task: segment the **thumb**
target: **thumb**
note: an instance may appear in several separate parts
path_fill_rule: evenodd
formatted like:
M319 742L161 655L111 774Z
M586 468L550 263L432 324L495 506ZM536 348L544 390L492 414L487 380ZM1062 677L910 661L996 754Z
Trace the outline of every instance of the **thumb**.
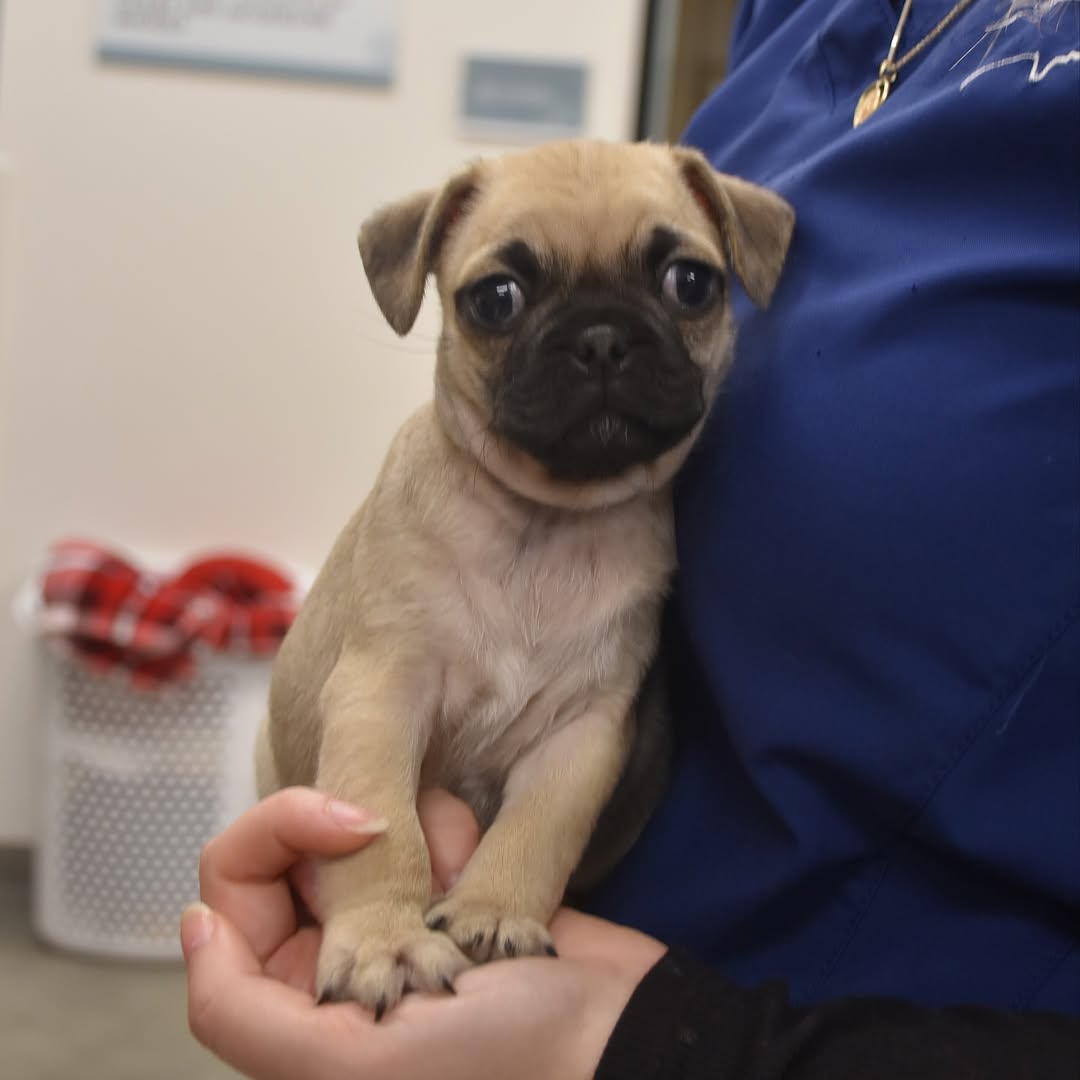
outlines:
M246 1075L266 1080L291 1080L298 1076L310 1076L313 1056L326 1039L311 996L266 976L249 944L228 919L200 903L189 906L182 915L180 937L187 969L189 1027L196 1039L212 1053Z
M446 892L451 888L479 843L480 835L479 825L473 813L466 803L442 789L431 789L421 792L418 801L418 815L429 848L435 892Z

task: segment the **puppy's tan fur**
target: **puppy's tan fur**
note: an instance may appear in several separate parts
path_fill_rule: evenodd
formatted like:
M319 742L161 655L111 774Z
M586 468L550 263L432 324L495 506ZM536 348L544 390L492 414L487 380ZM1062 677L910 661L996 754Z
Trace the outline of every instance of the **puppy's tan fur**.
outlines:
M353 998L382 1011L408 989L444 989L469 961L551 950L546 927L633 750L633 701L656 648L660 603L675 561L668 482L685 458L704 421L660 457L609 479L573 482L553 478L539 462L492 432L492 382L505 356L505 343L473 334L454 311L457 289L503 268L496 252L512 238L568 273L615 281L658 225L678 230L681 255L733 271L756 302L766 304L779 275L794 220L789 207L774 195L714 172L697 153L656 146L570 142L474 165L439 188L388 207L365 224L359 242L373 292L392 327L405 334L417 316L428 274L435 272L444 314L433 401L410 418L395 438L373 491L338 539L282 649L274 670L269 720L257 752L260 790L310 782L388 818L389 830L360 853L323 865L320 882L327 918L317 980L323 996ZM447 786L472 804L486 830L478 849L450 894L430 908L430 865L414 807L419 787ZM733 332L726 303L681 328L684 344L701 371L705 402L712 400L729 365Z

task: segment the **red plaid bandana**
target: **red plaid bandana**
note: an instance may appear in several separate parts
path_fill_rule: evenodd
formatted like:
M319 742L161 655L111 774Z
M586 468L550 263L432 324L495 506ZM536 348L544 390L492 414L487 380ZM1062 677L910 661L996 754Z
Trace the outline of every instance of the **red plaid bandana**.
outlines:
M119 555L91 542L73 540L56 543L50 550L41 586L42 606L37 626L47 638L66 643L75 654L97 670L128 669L136 685L153 686L190 675L194 668L194 654L198 647L264 657L275 652L294 618L301 598L293 581L265 563L241 556L223 555L200 559L173 577L140 570Z

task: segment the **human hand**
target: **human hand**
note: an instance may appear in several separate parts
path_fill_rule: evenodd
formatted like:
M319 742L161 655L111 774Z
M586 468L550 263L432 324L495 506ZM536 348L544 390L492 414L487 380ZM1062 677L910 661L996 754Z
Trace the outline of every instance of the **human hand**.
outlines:
M661 944L636 932L563 908L550 927L561 959L533 958L497 962L466 971L456 981L454 998L411 994L376 1026L370 1013L350 1002L316 1007L312 995L320 929L298 923L290 882L317 915L317 902L310 887L309 858L341 855L377 840L379 824L335 817L326 798L308 789L286 789L261 802L206 847L200 869L204 906L186 911L181 931L189 978L189 1018L194 1035L218 1056L257 1080L318 1079L354 1075L364 1078L473 1080L477 1077L591 1077L612 1029L637 983L665 951ZM443 792L426 792L420 799L420 815L431 851L435 890L448 887L477 844L480 833L467 806Z
M322 919L315 883L315 858L343 855L367 845L385 828L385 823L307 788L295 787L278 792L259 803L206 845L199 865L202 901L242 932L267 976L314 995L316 965L322 929L299 916L294 894L320 924ZM478 843L480 830L466 805L439 789L422 793L417 806L431 850L433 894L439 895L447 889ZM186 912L181 929L204 920L205 912ZM188 933L181 932L186 950Z

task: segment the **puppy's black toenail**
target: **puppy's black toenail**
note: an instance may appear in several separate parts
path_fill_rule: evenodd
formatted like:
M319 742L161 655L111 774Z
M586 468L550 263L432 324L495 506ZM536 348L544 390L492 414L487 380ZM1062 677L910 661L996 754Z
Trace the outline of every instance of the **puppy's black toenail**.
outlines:
M319 994L316 1000L316 1005L320 1006L331 1003L337 1003L347 1000L342 988L331 985L324 988Z
M515 942L509 940L503 941L503 951L506 957L510 958L515 957L518 953L518 948Z
M441 981L444 989L450 994L456 996L456 991L452 983L449 978L443 977Z
M387 1000L385 997L381 997L376 1004L374 1012L374 1018L376 1023L378 1023L386 1012L387 1006Z
M549 944L544 946L544 951L548 956L558 958L558 952L553 944Z

